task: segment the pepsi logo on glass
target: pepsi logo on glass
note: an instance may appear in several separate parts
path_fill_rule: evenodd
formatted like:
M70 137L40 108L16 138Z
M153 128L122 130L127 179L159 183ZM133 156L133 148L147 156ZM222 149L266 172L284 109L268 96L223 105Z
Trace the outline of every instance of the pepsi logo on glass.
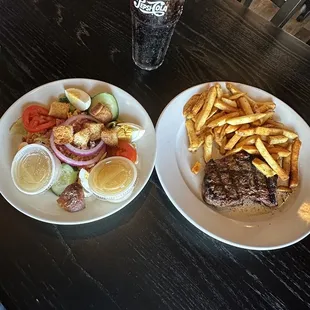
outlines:
M141 0L137 0L139 1L134 1L134 6L138 9L143 13L147 14L151 14L157 16L164 16L167 11L168 7L165 3L164 1L153 1Z

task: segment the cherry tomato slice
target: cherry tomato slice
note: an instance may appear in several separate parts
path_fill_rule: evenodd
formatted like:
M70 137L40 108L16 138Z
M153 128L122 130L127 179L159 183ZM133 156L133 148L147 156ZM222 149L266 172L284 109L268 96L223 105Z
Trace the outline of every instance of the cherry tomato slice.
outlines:
M127 158L133 162L135 163L137 159L137 152L133 145L128 142L123 140L119 140L118 145L117 147L108 147L108 155L111 156L121 156Z
M23 123L26 130L31 133L40 132L50 128L56 125L56 119L48 115L49 111L46 109L40 106L36 105L31 105L24 110L22 117Z

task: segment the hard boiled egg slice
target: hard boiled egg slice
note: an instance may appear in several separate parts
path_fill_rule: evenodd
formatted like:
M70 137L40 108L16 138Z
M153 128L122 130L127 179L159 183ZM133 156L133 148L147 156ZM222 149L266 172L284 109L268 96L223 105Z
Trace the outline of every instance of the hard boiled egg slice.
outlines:
M88 181L89 174L85 169L81 169L79 173L79 179L84 191L84 194L85 198L92 196L92 192L91 194L89 186Z
M142 138L145 133L145 131L141 126L131 123L118 123L116 126L117 130L117 134L119 139L125 139L129 141L134 142Z
M75 88L70 88L65 90L65 94L71 104L77 109L81 111L85 111L86 110L90 107L91 103L91 99L89 95L85 92L82 90Z

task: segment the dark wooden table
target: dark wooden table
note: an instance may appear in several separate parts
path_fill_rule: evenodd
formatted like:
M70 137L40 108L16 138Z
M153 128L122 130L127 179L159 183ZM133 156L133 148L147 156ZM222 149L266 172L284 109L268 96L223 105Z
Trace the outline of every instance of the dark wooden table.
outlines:
M122 211L104 220L83 226L65 227L40 223L21 214L1 198L0 215L0 299L8 309L196 309L310 309L310 237L289 248L269 252L249 251L228 246L205 235L185 220L172 205L163 191L155 174L137 199ZM0 0L0 49L1 115L19 97L33 88L50 81L70 77L87 77L110 82L126 90L144 105L155 123L166 104L179 92L198 83L216 80L229 80L247 83L269 91L293 107L310 124L310 47L271 25L236 2L213 0L187 0L183 15L177 27L164 65L155 72L144 72L135 67L131 59L131 25L128 0L92 0L84 1L62 0Z

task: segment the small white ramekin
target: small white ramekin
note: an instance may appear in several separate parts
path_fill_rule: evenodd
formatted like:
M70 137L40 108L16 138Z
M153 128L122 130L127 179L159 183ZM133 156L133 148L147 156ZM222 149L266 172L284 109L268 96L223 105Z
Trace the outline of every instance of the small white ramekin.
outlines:
M137 169L134 163L125 157L116 156L114 157L110 157L105 159L100 162L91 170L88 181L89 181L89 187L94 196L101 200L117 203L121 202L127 199L132 193L136 184L137 178ZM93 181L93 179L98 170L100 170L103 165L105 165L110 162L117 161L122 161L128 165L129 169L131 169L133 174L133 178L129 185L115 194L105 193L102 191L97 190L96 186L94 186Z
M61 169L61 163L57 157L46 147L40 144L30 144L25 146L17 152L13 160L11 167L11 176L14 184L19 191L25 194L30 195L36 195L41 194L49 190L52 186L58 179L60 175ZM36 152L42 152L46 154L50 158L51 162L51 174L49 179L47 183L38 190L33 192L27 191L20 187L16 181L16 171L19 162L23 157L27 155Z

